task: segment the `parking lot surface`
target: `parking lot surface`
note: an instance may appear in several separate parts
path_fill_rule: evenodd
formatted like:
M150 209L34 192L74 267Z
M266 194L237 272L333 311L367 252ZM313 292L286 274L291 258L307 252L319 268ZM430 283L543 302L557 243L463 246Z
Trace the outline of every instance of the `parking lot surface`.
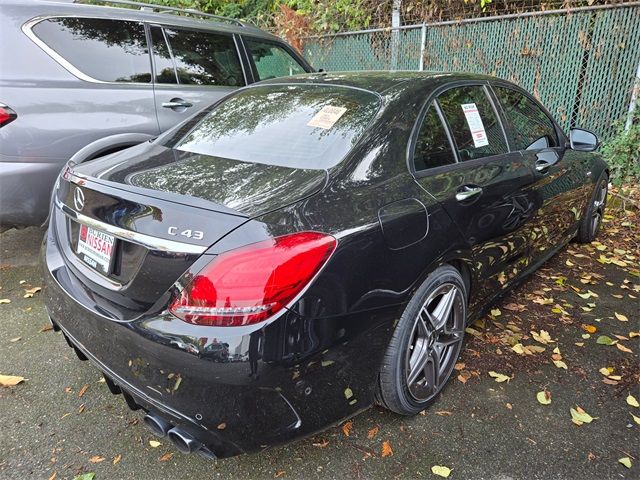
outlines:
M251 455L215 461L180 453L164 438L154 447L149 442L155 439L143 425L140 413L128 410L121 396L111 395L98 372L87 362L79 362L60 334L51 331L36 287L42 286L37 254L44 231L36 228L8 231L0 236L0 320L0 374L26 377L22 383L10 388L0 388L0 478L73 478L80 473L95 472L95 479L236 478L438 478L432 472L433 465L451 468L450 478L469 479L553 478L574 479L640 478L639 429L640 411L628 397L640 399L638 388L639 273L638 269L639 219L636 211L610 214L599 243L583 246L572 243L526 282L495 305L490 315L470 327L467 344L449 386L434 405L414 418L400 417L377 407L313 437ZM582 409L594 419L579 426L572 422L571 409ZM622 457L631 460L631 469L618 462ZM547 391L541 396L551 404L540 404L536 394Z

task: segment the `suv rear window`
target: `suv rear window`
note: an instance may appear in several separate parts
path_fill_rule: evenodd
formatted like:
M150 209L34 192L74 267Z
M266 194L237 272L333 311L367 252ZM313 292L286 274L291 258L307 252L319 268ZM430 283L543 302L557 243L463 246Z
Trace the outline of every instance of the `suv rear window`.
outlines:
M253 60L259 80L264 80L277 77L288 76L305 73L305 69L296 61L294 57L290 54L282 47L270 42L246 39L246 42Z
M379 97L372 93L343 87L304 85L267 85L243 90L232 96L211 111L181 140L176 148L185 151L249 162L308 169L325 169L339 163L361 136L380 106Z
M96 80L114 82L126 82L149 83L151 79L150 59L143 25L137 22L105 19L77 18L55 18L44 20L36 24L32 30L45 44L82 73Z

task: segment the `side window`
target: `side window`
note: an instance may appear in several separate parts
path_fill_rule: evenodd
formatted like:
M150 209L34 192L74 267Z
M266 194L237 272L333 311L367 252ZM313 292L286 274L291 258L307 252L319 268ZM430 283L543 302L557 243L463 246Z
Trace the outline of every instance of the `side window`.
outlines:
M437 100L448 122L458 150L461 162L509 152L501 126L483 87L479 86L465 86L450 89L441 94Z
M495 87L494 91L499 100L510 125L515 144L516 150L538 149L558 146L557 135L553 123L537 104L526 96L512 89L501 87Z
M273 43L256 40L250 40L245 37L246 43L254 62L258 74L259 80L264 80L270 78L294 75L296 74L305 73L304 68L283 48Z
M177 84L177 77L170 51L161 27L151 26L151 35L153 52L155 79L156 83L169 84Z
M244 86L244 81L241 66L232 36L228 35L170 28L164 28L164 32L169 43L169 47L175 61L178 83L188 85L215 86Z
M147 83L151 81L150 59L143 25L137 22L105 19L73 18L54 18L41 21L32 28L37 37L79 71L96 80L112 82L130 82Z
M415 170L419 171L444 165L455 163L456 160L444 127L434 106L432 104L429 108L421 126L417 138L413 158Z

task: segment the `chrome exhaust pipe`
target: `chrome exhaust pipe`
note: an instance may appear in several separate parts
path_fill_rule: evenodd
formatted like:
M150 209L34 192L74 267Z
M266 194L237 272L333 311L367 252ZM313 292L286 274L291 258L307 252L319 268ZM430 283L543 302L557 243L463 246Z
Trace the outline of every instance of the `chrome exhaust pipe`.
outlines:
M169 431L172 427L172 425L161 418L150 413L145 415L143 420L146 425L155 435L162 438L166 436Z
M202 444L194 439L191 435L175 427L169 430L168 435L169 439L173 442L177 449L183 453L193 453L197 451L202 448Z

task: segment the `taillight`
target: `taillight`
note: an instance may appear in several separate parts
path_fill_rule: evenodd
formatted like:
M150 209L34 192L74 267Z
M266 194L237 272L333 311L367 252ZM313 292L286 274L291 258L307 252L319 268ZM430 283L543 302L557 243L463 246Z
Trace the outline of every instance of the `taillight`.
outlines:
M256 243L227 252L218 256L193 278L191 282L177 295L170 305L169 312L188 323L211 326L240 326L260 322L278 313L290 303L309 283L327 261L335 249L337 241L332 236L316 232L300 232Z
M0 128L10 123L18 117L15 111L4 104L0 103Z

